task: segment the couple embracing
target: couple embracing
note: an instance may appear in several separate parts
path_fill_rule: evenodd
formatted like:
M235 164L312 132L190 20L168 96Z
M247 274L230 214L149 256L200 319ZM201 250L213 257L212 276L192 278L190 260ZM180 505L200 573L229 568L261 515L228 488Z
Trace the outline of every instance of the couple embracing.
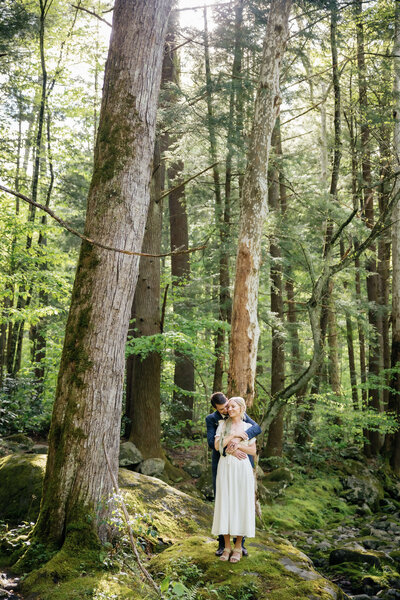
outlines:
M206 417L208 446L212 449L212 469L215 504L212 534L218 535L219 545L216 555L223 561L238 562L243 555L247 556L247 550L244 546L244 537L255 537L255 497L253 469L256 452L255 437L261 433L261 429L246 413L246 405L244 399L240 397L233 397L228 400L222 392L216 392L211 397L211 403L216 411ZM234 546L232 550L230 536L234 536Z

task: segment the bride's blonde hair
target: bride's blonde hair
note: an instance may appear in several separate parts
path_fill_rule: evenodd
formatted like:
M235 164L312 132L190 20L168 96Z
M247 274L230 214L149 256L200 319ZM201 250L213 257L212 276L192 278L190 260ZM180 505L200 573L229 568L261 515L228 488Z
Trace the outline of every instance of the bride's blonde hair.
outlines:
M246 405L245 400L241 397L231 397L230 399L229 397L229 402L232 401L234 401L239 405L240 409L240 416L243 420L246 409Z
M220 440L219 445L219 451L221 455L223 455L224 445L224 438L230 434L231 430L231 419L229 418L224 421L218 421L223 423L221 430ZM245 400L241 397L233 397L228 399L229 403L232 400L236 402L240 408L240 416L243 420L246 407Z

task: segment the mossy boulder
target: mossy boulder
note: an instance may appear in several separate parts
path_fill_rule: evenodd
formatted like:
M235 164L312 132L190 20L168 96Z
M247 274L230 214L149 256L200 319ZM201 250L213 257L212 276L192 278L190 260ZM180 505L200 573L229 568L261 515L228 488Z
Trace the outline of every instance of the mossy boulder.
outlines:
M152 526L157 531L158 537L167 542L174 542L187 536L202 531L208 532L211 526L213 510L212 505L206 503L199 499L180 491L164 482L158 479L125 469L119 469L119 484L124 496L129 512L143 518L146 522L151 521Z
M382 486L378 479L371 474L368 470L365 470L364 474L353 475L343 478L342 482L344 490L343 492L343 496L348 502L361 505L367 504L372 510L379 510L379 502L384 496L384 491Z
M46 455L14 454L0 459L0 514L2 519L12 524L24 521L35 521L37 517L39 510L43 479L46 460Z
M317 598L321 600L344 599L342 592L313 569L311 562L305 555L283 540L258 532L256 538L247 542L249 556L236 564L220 562L215 556L215 540L209 537L200 536L190 537L175 544L151 560L149 567L154 577L161 582L165 577L182 581L190 589L197 585L197 597L205 600L217 598L221 600L232 598L245 598L257 600L311 600Z
M372 567L381 568L381 561L377 555L360 550L356 550L351 548L341 548L333 550L330 554L329 561L329 565L335 565L340 564L345 562L354 563L364 563Z
M294 477L291 471L287 467L283 467L274 470L270 472L265 475L265 480L269 482L283 482L290 483L293 481Z
M192 477L197 479L200 478L204 470L204 466L199 462L194 460L190 461L183 467L186 472Z

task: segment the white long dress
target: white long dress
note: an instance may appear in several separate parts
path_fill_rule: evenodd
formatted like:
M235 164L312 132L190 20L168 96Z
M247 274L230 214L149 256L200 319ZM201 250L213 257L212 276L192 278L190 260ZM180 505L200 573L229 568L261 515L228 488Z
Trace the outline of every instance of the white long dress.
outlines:
M231 455L221 456L218 465L216 484L216 495L212 531L212 535L227 535L251 537L255 537L255 495L253 470L249 459L241 460ZM215 437L220 437L224 421L220 421ZM250 428L252 424L244 423L244 431ZM255 443L255 437L245 443L250 444Z

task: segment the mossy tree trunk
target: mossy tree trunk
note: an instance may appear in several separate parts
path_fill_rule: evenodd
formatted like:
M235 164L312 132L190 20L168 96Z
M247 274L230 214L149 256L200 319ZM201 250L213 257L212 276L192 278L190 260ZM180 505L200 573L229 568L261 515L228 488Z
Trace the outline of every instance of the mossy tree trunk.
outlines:
M106 538L107 528L105 521L111 509L107 501L113 489L103 450L103 438L114 472L118 469L121 405L125 360L124 353L132 300L138 274L138 257L102 249L85 241L81 247L66 331L50 432L48 457L41 508L34 535L44 543L59 546L69 534L79 533L81 541ZM156 107L160 83L163 47L171 0L117 0L113 12L113 26L105 75L99 126L95 151L93 175L89 192L85 231L86 236L110 246L140 252L145 227L148 205L155 129Z
M291 0L278 0L271 4L263 50L260 79L256 97L254 118L241 197L238 247L236 261L236 271L232 314L228 384L228 395L241 395L250 405L253 401L259 331L257 315L259 276L261 257L261 242L268 205L268 160L270 149L272 132L279 112L280 100L279 82L280 68L288 35L288 20L291 4Z

